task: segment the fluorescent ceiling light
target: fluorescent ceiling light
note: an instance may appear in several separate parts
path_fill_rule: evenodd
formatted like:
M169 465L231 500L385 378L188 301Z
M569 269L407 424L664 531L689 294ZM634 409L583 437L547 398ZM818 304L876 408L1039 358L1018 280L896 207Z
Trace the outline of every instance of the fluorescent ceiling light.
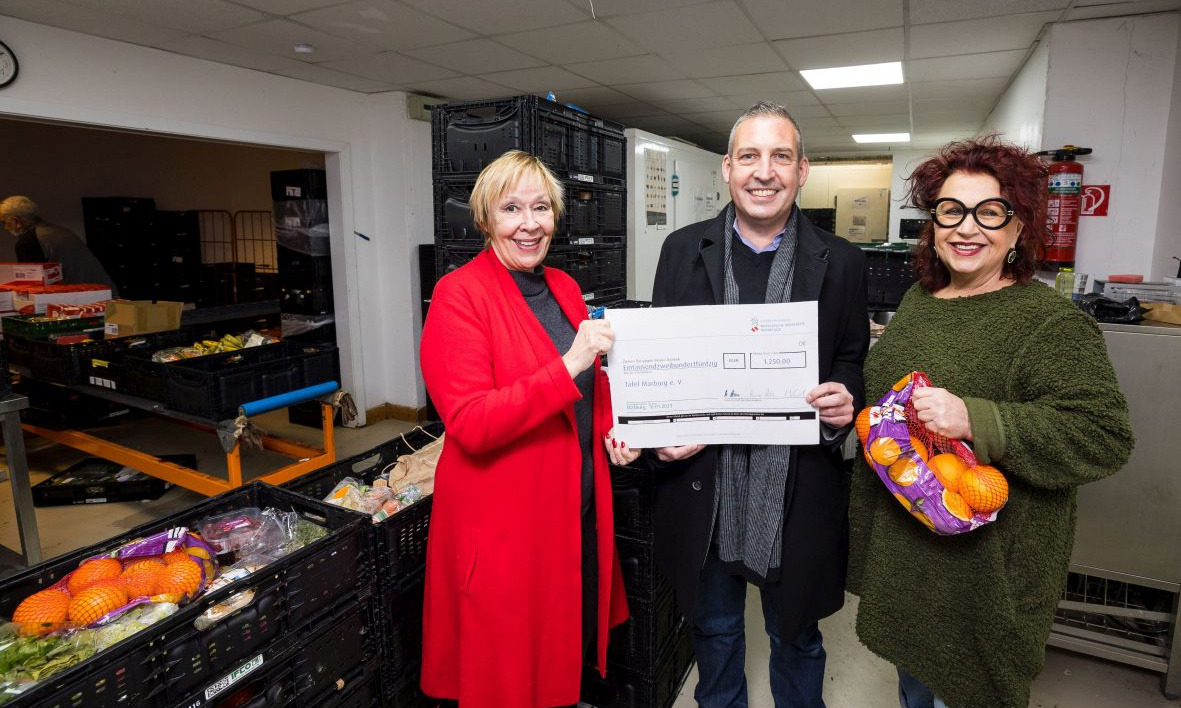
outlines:
M852 137L857 143L887 143L910 142L910 135L907 131L902 133L863 134L853 134Z
M904 83L901 61L884 63L819 69L801 70L801 74L814 90L824 89L899 84Z

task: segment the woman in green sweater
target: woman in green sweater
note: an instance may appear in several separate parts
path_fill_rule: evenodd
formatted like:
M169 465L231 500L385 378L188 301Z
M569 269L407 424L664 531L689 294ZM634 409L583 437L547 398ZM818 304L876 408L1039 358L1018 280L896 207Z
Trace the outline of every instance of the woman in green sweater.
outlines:
M998 467L1008 479L1011 496L995 522L962 535L936 536L904 510L862 459L853 473L850 508L850 590L861 597L856 629L863 644L898 667L900 705L904 708L1026 708L1032 682L1041 669L1052 618L1066 578L1075 527L1077 486L1112 474L1123 466L1134 444L1126 405L1095 322L1050 288L1033 279L1040 247L1047 241L1045 166L1029 152L989 136L950 144L911 173L908 197L911 205L929 211L932 218L921 234L916 264L918 282L908 291L882 339L871 349L865 363L866 399L876 401L894 382L911 371L925 371L936 387L916 390L913 399L919 420L932 433L969 442L980 462Z

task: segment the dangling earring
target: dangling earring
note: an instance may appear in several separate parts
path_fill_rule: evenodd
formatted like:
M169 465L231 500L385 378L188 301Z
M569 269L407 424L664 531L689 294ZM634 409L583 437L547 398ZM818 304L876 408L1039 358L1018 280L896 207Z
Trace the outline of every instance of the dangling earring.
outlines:
M1006 258L1006 263L1010 265L1014 263L1017 258L1017 252L1015 248L1009 248Z

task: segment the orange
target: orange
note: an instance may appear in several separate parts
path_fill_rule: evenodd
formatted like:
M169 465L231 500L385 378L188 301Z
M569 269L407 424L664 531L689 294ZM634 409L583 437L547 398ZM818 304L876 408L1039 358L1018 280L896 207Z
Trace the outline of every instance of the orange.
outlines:
M155 594L157 583L167 567L164 562L153 558L133 563L126 568L121 577L127 588L128 594L132 597L150 596Z
M88 625L110 612L121 607L127 603L127 592L113 585L87 588L78 594L70 601L68 612L70 620L79 625Z
M958 493L945 489L942 494L942 501L945 508L955 517L964 521L969 521L972 517L972 510L966 501Z
M912 458L908 456L904 456L898 458L889 468L888 472L890 479L900 486L908 486L917 481L919 472L918 463Z
M961 491L960 479L967 466L955 453L943 453L932 457L927 462L928 466L945 489L957 494Z
M37 635L46 633L62 627L68 615L70 596L64 589L49 588L33 594L25 598L17 607L12 616L12 621L19 626L22 634Z
M966 502L974 509L979 512L988 513L999 510L1006 503L1008 496L1008 485L1007 481L1001 472L993 466L985 465L978 465L964 470L960 477L960 493Z
M72 572L67 584L71 595L76 595L100 580L117 578L121 575L123 568L121 562L114 558L99 558L84 562Z
M171 564L159 575L155 591L157 594L182 597L194 595L200 588L202 579L202 568L198 562L187 556L183 560L179 559Z
M870 430L870 406L862 409L855 419L855 429L858 438L864 446L867 442Z
M168 565L184 560L190 560L189 556L186 552L184 548L179 547L162 555L161 557Z
M892 390L896 391L900 391L904 389L910 382L912 377L912 373L908 373L908 374L901 378L893 385Z
M867 453L872 460L884 466L888 466L893 464L898 459L902 452L901 448L898 442L892 438L883 436L875 439L870 443Z

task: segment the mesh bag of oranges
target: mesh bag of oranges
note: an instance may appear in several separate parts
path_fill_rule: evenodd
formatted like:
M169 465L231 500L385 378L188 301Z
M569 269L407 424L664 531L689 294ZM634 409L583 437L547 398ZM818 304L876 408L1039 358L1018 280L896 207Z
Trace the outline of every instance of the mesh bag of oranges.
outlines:
M933 532L943 535L965 533L995 520L1008 498L1008 482L996 467L980 464L967 444L932 433L918 419L910 397L916 388L933 385L923 372L912 372L901 379L874 405L861 410L856 420L856 429L866 459L890 492L909 513Z
M184 528L175 528L121 546L110 553L89 558L48 588L28 596L17 606L12 619L22 634L35 636L62 629L103 625L135 607L148 603L167 603L182 604L200 595L213 580L217 572L216 555L200 537Z

